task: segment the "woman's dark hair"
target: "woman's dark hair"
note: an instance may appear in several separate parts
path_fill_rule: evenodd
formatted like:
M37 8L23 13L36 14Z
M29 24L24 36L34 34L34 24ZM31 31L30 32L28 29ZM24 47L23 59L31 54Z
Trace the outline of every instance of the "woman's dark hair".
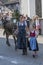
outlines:
M20 16L21 18L25 17L21 14L20 13L19 20L20 22Z
M19 17L23 16L22 17L24 16L22 15L21 13Z

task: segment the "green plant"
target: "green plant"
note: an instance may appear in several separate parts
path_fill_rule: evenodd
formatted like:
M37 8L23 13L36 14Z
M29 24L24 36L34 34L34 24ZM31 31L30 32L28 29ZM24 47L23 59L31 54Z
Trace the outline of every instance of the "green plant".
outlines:
M17 9L15 12L15 17L18 21L19 19L20 13Z
M15 10L13 14L12 13L13 18L16 18L18 22L20 14L18 10Z
M15 18L15 12L12 13L12 18Z

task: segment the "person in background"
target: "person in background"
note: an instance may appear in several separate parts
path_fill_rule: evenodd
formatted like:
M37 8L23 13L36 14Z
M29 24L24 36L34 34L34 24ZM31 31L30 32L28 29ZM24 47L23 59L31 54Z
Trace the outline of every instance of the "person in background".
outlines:
M26 32L27 24L25 20L24 21L24 16L22 15L20 15L20 20L17 25L18 32L17 45L18 49L22 49L23 51L23 55L27 55L27 51L26 40Z
M36 27L36 30L39 31L40 34L40 28L39 17L38 15L37 15L33 17L33 23Z
M28 28L29 28L30 22L30 16L29 18L27 14L26 16L26 20Z
M36 28L39 32L39 35L41 30L40 28L39 17L37 14L35 17Z
M40 27L39 18L37 14L35 17L36 29L39 29Z

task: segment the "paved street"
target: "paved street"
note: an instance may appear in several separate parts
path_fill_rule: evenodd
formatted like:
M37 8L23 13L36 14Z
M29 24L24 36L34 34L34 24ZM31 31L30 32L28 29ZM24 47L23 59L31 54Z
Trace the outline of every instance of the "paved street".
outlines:
M28 49L28 55L27 56L23 56L22 54L22 50L19 50L15 51L14 45L14 41L11 35L9 38L9 41L11 45L9 48L6 44L6 40L4 35L3 37L3 31L4 30L0 29L0 65L43 65L43 36L40 36L38 37L39 47L38 57L34 58L32 56L32 51L31 53Z

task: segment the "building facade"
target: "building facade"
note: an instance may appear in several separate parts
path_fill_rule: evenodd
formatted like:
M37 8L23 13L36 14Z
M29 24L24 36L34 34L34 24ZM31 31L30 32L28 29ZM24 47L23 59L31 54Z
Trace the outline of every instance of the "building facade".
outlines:
M19 0L11 0L3 4L5 5L5 6L9 8L9 9L13 11L17 9L19 5Z
M20 11L21 13L26 15L27 13L28 15L28 16L32 18L33 16L37 15L41 17L43 17L42 12L43 14L43 6L42 8L43 4L43 0L24 0L26 1L22 0L18 0L20 1Z
M21 14L27 15L26 14L30 17L32 18L33 16L37 15L41 17L43 17L43 0L8 0L8 2L4 3L6 6L12 10L16 10L18 8Z
M16 10L18 8L21 14L27 15L26 14L30 17L32 18L33 16L37 15L41 17L43 17L43 0L12 0L10 1L5 3L6 6L12 10Z

